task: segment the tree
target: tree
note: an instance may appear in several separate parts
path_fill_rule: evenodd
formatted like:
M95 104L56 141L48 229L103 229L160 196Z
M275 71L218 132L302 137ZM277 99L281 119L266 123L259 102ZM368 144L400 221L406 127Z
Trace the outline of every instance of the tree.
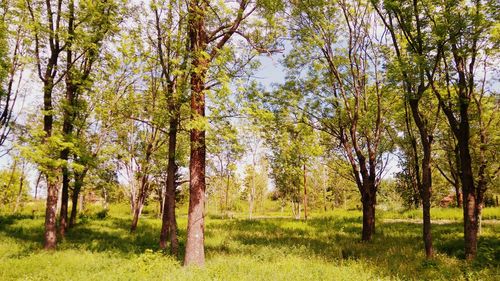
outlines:
M168 139L166 193L163 208L162 225L160 237L160 248L166 248L166 241L168 237L170 241L170 252L174 255L178 255L178 249L177 226L175 214L176 182L176 176L178 168L178 157L177 145L178 133L181 120L181 107L187 102L188 74L188 64L187 23L185 19L187 12L185 5L180 1L153 1L151 7L155 17L154 24L156 32L156 49L157 59L161 69L161 74L160 83L167 100L168 132Z
M70 0L68 4L68 20L66 46L65 91L65 99L62 106L63 115L62 136L65 142L71 143L74 142L73 135L75 119L82 115L81 111L85 109L81 103L82 98L80 96L86 92L92 82L91 77L96 62L99 58L101 47L104 41L116 27L118 19L116 2L112 1L90 5L85 3L80 3L75 7L74 0ZM69 189L70 181L70 171L68 161L71 151L69 147L67 147L61 151L60 158L67 163L62 166L62 186L61 207L59 221L59 232L62 238L69 225L68 214ZM84 179L77 179L81 181Z
M200 266L204 264L204 218L203 213L206 182L205 181L206 154L205 133L206 129L205 114L205 92L211 88L207 86L207 80L210 68L234 35L240 35L250 44L252 48L260 52L269 52L266 44L273 34L268 37L257 29L245 29L245 24L249 22L252 14L257 11L271 17L274 11L281 8L280 3L268 2L255 2L243 0L234 5L214 5L205 1L194 0L189 2L188 9L189 51L191 59L190 72L191 102L191 118L190 141L191 146L190 161L190 197L188 215L188 226L186 246L185 265L195 264ZM253 31L255 39L245 31ZM261 25L262 30L266 27Z
M390 142L383 136L388 127L383 117L389 108L388 91L383 76L383 71L379 66L383 59L383 54L380 45L381 40L374 30L377 23L370 11L369 3L362 1L349 2L343 1L330 2L326 1L305 1L293 6L292 34L297 46L287 60L287 67L292 70L288 80L291 85L296 84L295 92L302 93L304 102L302 106L313 121L312 126L334 137L339 142L342 153L351 166L352 174L360 192L363 209L363 222L362 241L370 241L375 230L375 215L376 193L385 166L383 155L390 150ZM303 74L298 66L305 63L309 71ZM310 57L318 58L314 62L310 63Z
M487 116L484 115L483 101L488 99L486 84L486 77L489 73L487 60L497 57L494 50L498 48L498 42L491 41L490 31L498 17L490 8L496 5L493 1L472 1L474 2L460 1L459 3L446 1L436 8L442 13L428 13L428 19L433 23L432 27L436 33L444 29L447 31L440 55L439 65L433 70L427 70L426 75L432 78L433 71L438 73L439 81L430 80L430 86L444 112L452 132L457 141L460 170L460 178L463 194L465 255L467 260L472 260L476 258L480 216L487 185L486 172L488 164L487 155L490 149L488 137L488 131L495 114ZM473 168L473 160L474 146L471 140L471 131L474 121L478 123L479 145L477 161L479 166L476 172ZM471 105L476 106L478 118L474 120L471 110ZM481 64L483 64L484 77L482 81L478 73Z
M427 30L426 21L422 18L422 14L430 3L414 1L387 1L382 4L377 1L372 1L377 12L385 27L389 32L395 54L395 60L397 64L396 70L405 92L405 109L409 107L413 121L418 130L423 156L419 161L418 143L412 132L410 118L406 117L407 131L413 149L414 169L417 183L423 207L423 238L427 258L432 258L433 253L430 215L432 182L431 161L431 149L433 140L432 127L428 115L421 110L421 106L425 97L428 93L429 83L434 79L433 75L427 76L427 72L436 66L440 56L440 49L442 45L440 34L433 34L425 32Z
M58 151L57 146L57 136L53 136L54 113L53 98L54 87L63 79L64 75L58 75L58 71L60 66L60 57L66 46L63 41L65 34L62 27L64 17L63 4L62 0L53 1L47 0L45 3L26 1L27 8L30 15L30 30L34 39L34 55L36 59L36 68L38 76L43 85L43 106L42 110L43 120L43 134L41 137L42 146L48 146L48 147L40 149L49 154L48 159L44 159L42 168L46 177L47 185L47 193L45 223L44 248L48 250L54 250L57 244L56 225L56 207L58 199L57 170L61 163L50 159L58 159L53 155L49 155Z
M214 173L211 178L210 183L216 186L215 189L220 189L222 194L220 204L220 211L227 211L231 209L229 203L231 179L234 179L237 166L236 163L243 155L243 147L238 140L238 132L228 120L219 120L212 128L214 134L209 134L207 147L209 154L209 166Z

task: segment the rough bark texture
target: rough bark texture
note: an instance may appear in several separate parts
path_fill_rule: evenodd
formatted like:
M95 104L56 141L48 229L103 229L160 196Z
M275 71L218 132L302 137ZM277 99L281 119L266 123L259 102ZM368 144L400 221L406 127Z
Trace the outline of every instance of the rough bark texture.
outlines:
M362 241L371 241L372 237L375 232L375 193L371 192L362 196L363 221L362 230Z
M190 163L189 167L190 173L190 193L188 215L188 221L186 247L186 252L184 262L185 265L194 265L203 266L205 262L204 243L204 201L206 184L205 181L205 165L206 157L205 130L200 128L192 128L190 134ZM191 120L205 117L205 96L204 92L206 71L209 63L206 57L202 53L206 48L207 36L205 28L205 18L206 2L191 1L189 7L189 21L190 51L193 56L192 67L194 70L191 74Z

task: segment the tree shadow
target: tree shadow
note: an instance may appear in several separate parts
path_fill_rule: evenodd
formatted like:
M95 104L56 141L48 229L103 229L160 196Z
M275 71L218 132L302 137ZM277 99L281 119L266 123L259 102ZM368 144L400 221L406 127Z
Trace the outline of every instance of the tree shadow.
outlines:
M208 258L219 255L244 255L263 261L273 261L292 255L309 259L313 257L331 263L342 263L342 261L357 261L372 265L382 276L415 278L415 270L424 279L433 279L432 272L451 271L456 264L446 264L443 257L463 259L463 225L459 223L433 225L433 233L435 249L440 258L428 261L424 257L421 225L407 222L397 222L385 223L377 221L376 234L371 242L361 242L361 218L357 216L347 217L317 217L304 222L285 218L252 220L244 219L208 219L206 227L206 252ZM67 232L66 238L58 243L58 250L75 249L96 252L112 252L124 255L137 255L149 250L159 251L159 235L161 226L158 219L145 217L141 220L135 233L129 233L131 219L127 218L109 217L104 219L83 221ZM20 242L22 250L12 254L11 258L20 258L42 249L43 235L43 220L19 215L15 216L0 216L0 236L7 236ZM472 271L487 267L498 267L500 258L500 243L497 235L487 235L480 238L478 261L466 269ZM184 257L185 229L179 228L180 260Z

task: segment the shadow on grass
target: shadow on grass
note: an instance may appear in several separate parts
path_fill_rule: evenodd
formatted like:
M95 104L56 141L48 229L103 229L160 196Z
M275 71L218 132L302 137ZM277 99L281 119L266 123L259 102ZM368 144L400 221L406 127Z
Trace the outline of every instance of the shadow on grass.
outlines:
M299 221L292 219L229 220L215 219L207 219L206 234L206 251L208 257L219 255L246 255L264 261L276 260L291 255L307 258L315 257L333 263L357 260L373 265L377 270L387 276L403 276L409 278L416 275L415 270L425 272L432 270L446 270L455 265L448 265L439 260L426 261L423 254L423 243L421 237L421 225L403 222L377 223L377 232L371 242L366 243L360 242L361 218L357 216L347 217L316 217L307 221ZM150 249L158 250L160 226L158 219L142 218L135 234L129 233L130 218L109 217L102 220L93 219L82 222L68 232L65 239L58 246L59 250L70 249L78 249L96 252L115 252L125 256L140 254ZM0 216L0 236L7 236L20 242L24 249L15 255L20 257L41 249L43 240L43 219L34 219L30 216ZM463 258L462 224L458 223L433 225L434 246L438 254L453 258ZM481 236L479 244L479 255L474 267L478 269L487 266L498 267L500 258L499 239L496 235ZM184 255L185 229L179 229L180 245L180 261ZM429 274L425 279L433 279Z

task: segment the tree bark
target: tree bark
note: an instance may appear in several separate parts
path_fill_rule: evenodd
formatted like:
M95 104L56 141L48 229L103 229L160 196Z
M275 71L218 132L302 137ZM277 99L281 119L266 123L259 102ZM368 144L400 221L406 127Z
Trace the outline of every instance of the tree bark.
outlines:
M73 228L76 223L76 219L78 211L78 203L81 190L83 183L84 178L88 169L86 168L81 174L76 172L74 174L74 186L72 196L72 205L71 214L70 216L68 228Z
M186 247L186 252L184 262L185 265L194 265L203 266L205 262L204 241L204 201L206 184L205 179L206 144L205 143L205 129L201 128L193 128L190 132L190 194L188 214L188 221ZM189 5L189 23L190 51L193 56L191 78L191 120L195 120L199 118L204 118L205 114L205 79L209 62L207 58L203 53L206 49L207 35L205 28L205 13L207 4L203 1L191 1Z
M62 239L63 238L64 238L66 230L67 230L69 224L68 219L68 212L69 190L69 182L70 180L69 175L69 171L67 167L62 168L63 172L62 187L61 204L59 220L59 233ZM65 154L64 150L63 152L66 156L65 157L67 161L67 155L68 151L67 150ZM62 159L64 159L63 156Z
M176 154L177 130L179 119L178 113L176 111L170 120L169 136L168 159L167 176L166 197L164 201L161 232L160 237L160 248L165 249L167 237L170 239L170 253L175 256L177 256L179 246L177 234L177 227L175 211L175 194L176 186L175 179L177 170L177 166L175 162Z
M419 99L410 99L409 102L413 118L418 129L423 150L423 157L421 165L422 171L422 178L420 184L420 193L422 201L423 211L423 237L425 250L427 259L433 256L430 209L431 205L430 201L432 184L432 177L430 161L431 161L431 154L432 136L429 135L428 129L419 110ZM420 97L423 90L419 89Z
M138 197L134 207L133 218L130 229L130 232L135 232L137 228L139 218L140 218L147 195L147 191L149 183L147 182L148 180L146 175L142 176L141 184L141 188L140 188Z
M57 242L56 213L57 214L58 189L55 169L49 167L47 174L46 172L47 190L45 224L44 245L44 249L49 250L55 250ZM50 112L53 110L52 103L53 78L50 78L44 85L44 108L45 112ZM52 113L44 113L44 130L48 139L52 134L53 117Z
M372 237L375 232L375 193L365 193L362 197L363 220L362 233L362 241L371 241Z
M72 69L73 65L73 57L72 46L74 34L74 1L70 0L68 4L68 34L66 54L66 90L65 103L63 106L64 115L63 116L63 136L66 141L70 141L70 136L73 130L72 118L74 109L75 90L75 81L73 81ZM68 226L68 212L69 190L70 177L69 176L68 160L70 151L66 147L61 153L60 159L66 162L62 168L62 188L61 205L59 221L59 234L63 239Z

